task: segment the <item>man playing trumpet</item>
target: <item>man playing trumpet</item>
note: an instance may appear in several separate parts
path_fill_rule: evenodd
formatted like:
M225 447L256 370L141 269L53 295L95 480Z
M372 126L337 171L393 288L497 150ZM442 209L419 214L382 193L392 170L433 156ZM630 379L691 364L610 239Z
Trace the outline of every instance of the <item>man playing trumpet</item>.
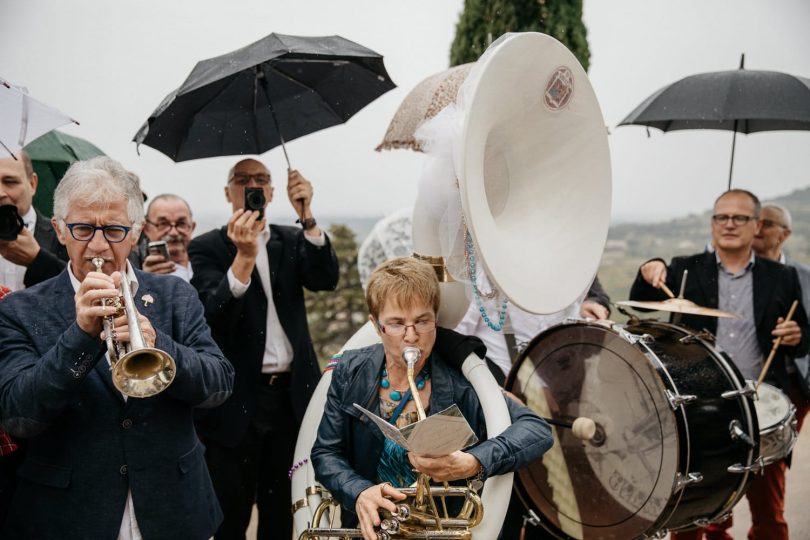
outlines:
M174 538L181 530L183 538L207 539L215 532L222 515L214 494L191 418L194 407L216 407L230 395L234 371L211 338L195 289L178 278L146 274L133 269L126 261L144 217L140 189L117 162L105 157L73 164L55 191L53 226L70 259L66 269L58 276L4 299L0 307L0 425L14 436L28 440L28 454L18 473L21 478L1 537L11 539L99 538L106 539ZM113 383L103 328L104 318L113 316L108 328L114 341L126 345L139 331L145 347L158 349L174 359L173 381L163 392L141 400L123 395ZM122 278L129 282L135 305L126 305L126 311L137 310L140 330L128 327L126 314L121 314L106 301L118 297Z

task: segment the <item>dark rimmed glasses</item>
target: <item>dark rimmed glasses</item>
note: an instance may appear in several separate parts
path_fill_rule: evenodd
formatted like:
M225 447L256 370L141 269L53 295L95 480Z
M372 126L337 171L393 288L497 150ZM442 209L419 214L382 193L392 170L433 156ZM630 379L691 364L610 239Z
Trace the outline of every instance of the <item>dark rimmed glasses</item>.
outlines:
M420 320L413 324L409 325L398 323L387 324L383 325L377 320L377 324L381 331L387 335L398 337L406 334L408 328L413 328L417 334L425 334L436 330L437 320Z
M77 241L90 242L95 235L96 231L101 230L106 241L110 243L119 243L123 241L132 227L120 225L113 225L97 226L86 223L65 223L72 237Z
M178 232L185 233L190 231L192 227L192 224L186 221L178 221L174 222L162 219L161 219L156 222L153 222L149 220L145 220L148 224L154 227L158 230L170 230L173 226Z
M720 214L716 214L712 216L713 222L719 225L725 225L730 219L732 223L737 226L742 226L758 218L755 216L744 215Z
M269 174L261 173L254 174L240 173L236 173L228 180L239 186L246 186L253 180L256 186L266 186L270 184L271 178Z

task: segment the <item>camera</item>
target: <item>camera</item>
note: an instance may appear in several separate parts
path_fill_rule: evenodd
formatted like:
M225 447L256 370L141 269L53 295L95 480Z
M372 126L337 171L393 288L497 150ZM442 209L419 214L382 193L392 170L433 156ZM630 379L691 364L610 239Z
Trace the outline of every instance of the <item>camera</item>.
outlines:
M150 255L161 255L166 261L170 260L168 248L166 242L161 240L162 241L153 241L148 243L147 248L147 253Z
M15 205L2 205L0 208L0 240L15 240L24 227L24 222L19 214Z
M258 221L264 218L264 208L266 201L263 188L253 188L247 187L244 191L244 198L245 196L244 207L245 211L253 211L255 210L259 212Z

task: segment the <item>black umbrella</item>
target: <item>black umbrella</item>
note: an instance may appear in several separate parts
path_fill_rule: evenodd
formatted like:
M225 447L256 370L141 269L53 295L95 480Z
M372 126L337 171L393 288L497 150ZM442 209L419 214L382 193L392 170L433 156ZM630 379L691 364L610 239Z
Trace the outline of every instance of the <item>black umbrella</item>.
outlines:
M199 62L183 84L165 98L133 138L135 142L153 147L177 162L215 156L259 154L295 138L344 122L370 102L395 87L385 69L382 55L339 36L306 37L271 34L257 42L227 54Z
M747 134L762 131L791 130L810 130L810 80L780 72L745 70L743 54L739 70L698 74L684 78L661 89L649 97L624 119L619 125L643 125L660 129L664 132L685 129L709 129L730 130L734 132L729 177L729 189L731 185L737 131Z

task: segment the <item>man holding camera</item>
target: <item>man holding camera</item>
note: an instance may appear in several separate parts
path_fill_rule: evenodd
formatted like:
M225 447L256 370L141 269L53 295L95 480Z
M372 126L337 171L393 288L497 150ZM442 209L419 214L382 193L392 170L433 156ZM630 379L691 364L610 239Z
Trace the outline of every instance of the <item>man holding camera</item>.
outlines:
M14 157L10 156L0 159L0 204L16 207L1 209L2 217L0 221L0 284L14 291L28 287L55 276L64 270L67 260L67 254L63 246L59 244L49 219L36 211L32 204L32 199L36 191L38 179L29 156L25 151L21 151ZM17 216L21 217L22 224L18 221Z
M196 225L192 218L192 213L188 204L183 198L173 194L161 194L151 200L147 208L145 225L143 231L149 241L147 248L147 254L142 264L142 269L147 272L174 275L188 282L192 279L193 273L188 254L188 247L191 237Z
M194 238L188 247L194 274L191 283L198 288L214 338L234 367L236 375L233 394L223 405L197 416L197 429L207 445L206 459L225 517L215 539L244 539L254 501L259 511L258 539L292 537L288 471L292 463L299 425L321 373L308 330L303 290L335 290L340 269L328 237L317 225L311 213L312 184L294 169L288 172L287 196L298 214L301 227L267 225L263 211L274 195L269 170L256 159L243 159L230 170L225 188L226 199L234 211L226 226Z

